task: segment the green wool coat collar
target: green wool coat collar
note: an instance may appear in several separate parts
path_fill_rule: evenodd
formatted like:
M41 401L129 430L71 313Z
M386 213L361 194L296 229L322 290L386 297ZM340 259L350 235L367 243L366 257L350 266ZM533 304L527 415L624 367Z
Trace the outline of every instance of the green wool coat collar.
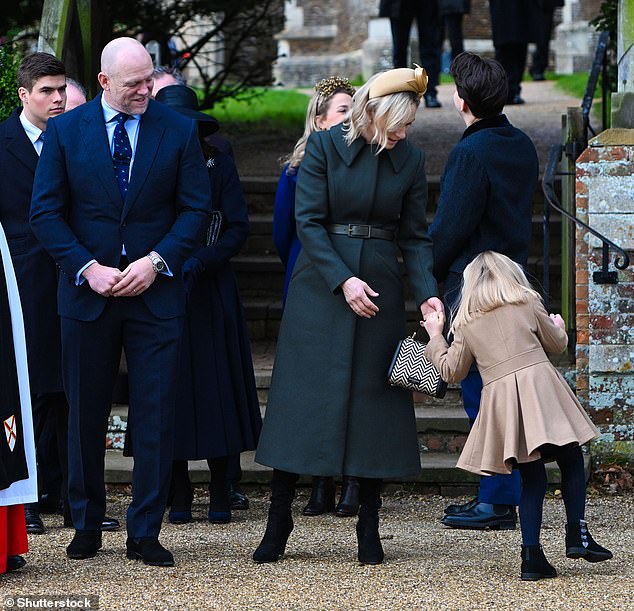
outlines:
M330 128L329 134L333 141L336 150L346 166L350 167L361 151L368 145L361 136L348 145L344 138L345 133L341 124ZM396 173L400 172L408 159L410 146L408 140L401 140L393 149L383 151L389 158Z

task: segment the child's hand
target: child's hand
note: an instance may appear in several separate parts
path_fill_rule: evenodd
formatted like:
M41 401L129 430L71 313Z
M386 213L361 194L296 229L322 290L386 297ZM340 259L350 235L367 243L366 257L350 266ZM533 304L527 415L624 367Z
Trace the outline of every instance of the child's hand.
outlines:
M549 315L555 325L562 329L565 329L565 323L563 319L559 314L554 314L552 313Z
M442 334L445 322L445 317L444 312L434 312L426 315L425 319L420 323L425 329L431 338Z

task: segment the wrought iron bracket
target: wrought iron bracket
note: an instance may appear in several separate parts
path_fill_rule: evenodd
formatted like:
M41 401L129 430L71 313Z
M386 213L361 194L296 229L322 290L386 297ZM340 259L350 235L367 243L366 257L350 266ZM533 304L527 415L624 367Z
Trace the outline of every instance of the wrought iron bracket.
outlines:
M545 198L549 205L563 216L580 226L602 241L602 269L593 273L593 281L597 284L618 284L617 272L609 270L610 248L618 253L614 258L613 265L619 270L625 270L630 264L629 254L622 248L582 221L562 208L556 193L554 184L557 167L561 160L564 149L564 145L555 145L551 147L548 161L542 180L542 188Z

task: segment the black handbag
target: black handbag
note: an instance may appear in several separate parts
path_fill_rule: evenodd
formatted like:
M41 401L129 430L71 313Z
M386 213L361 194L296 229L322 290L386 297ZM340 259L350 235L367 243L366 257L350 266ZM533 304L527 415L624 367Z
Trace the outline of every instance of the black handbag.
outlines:
M447 383L443 381L438 370L426 356L425 351L428 342L416 339L416 332L410 336L398 342L395 353L388 371L388 381L390 385L424 393L436 398L442 398L446 395Z
M218 211L211 211L211 220L209 226L207 230L205 242L205 246L215 245L217 242L221 234L223 226L223 217L222 212Z

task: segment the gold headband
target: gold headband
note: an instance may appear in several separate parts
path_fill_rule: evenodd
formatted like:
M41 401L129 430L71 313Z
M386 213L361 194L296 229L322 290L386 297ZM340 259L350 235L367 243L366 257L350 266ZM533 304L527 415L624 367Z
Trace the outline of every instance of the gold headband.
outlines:
M336 76L333 76L323 79L316 83L315 87L315 91L326 98L332 95L335 91L339 90L352 96L354 95L355 91L347 78Z
M426 91L427 87L428 77L424 68L414 64L416 69L404 68L400 68L394 69L381 73L370 86L369 93L369 99L372 99L395 93L404 92L414 92L420 99Z

